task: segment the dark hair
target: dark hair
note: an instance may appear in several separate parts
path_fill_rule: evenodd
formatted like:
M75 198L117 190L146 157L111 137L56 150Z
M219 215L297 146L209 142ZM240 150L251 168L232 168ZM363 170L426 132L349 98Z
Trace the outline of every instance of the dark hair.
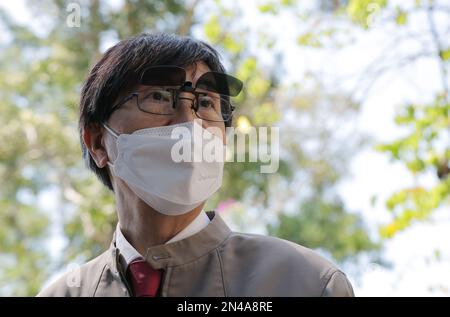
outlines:
M88 168L92 170L104 185L113 190L112 184L106 168L99 168L90 155L82 138L82 131L92 124L105 122L111 114L111 109L119 97L130 91L137 85L143 71L150 66L163 65L174 65L184 67L199 61L204 62L212 71L225 72L218 53L215 49L206 43L189 37L181 37L176 35L163 33L155 34L145 33L123 40L107 50L91 70L81 90L79 128L81 145L83 158ZM230 126L231 120L224 124Z

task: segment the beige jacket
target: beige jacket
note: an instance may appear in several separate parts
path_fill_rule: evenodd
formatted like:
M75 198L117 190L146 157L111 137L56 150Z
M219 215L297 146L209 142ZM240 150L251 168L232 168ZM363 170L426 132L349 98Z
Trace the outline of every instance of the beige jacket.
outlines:
M156 269L163 269L164 273L160 289L160 296L211 296L215 297L232 296L253 296L257 297L288 296L354 296L352 288L344 273L309 249L285 240L265 236L232 232L219 215L213 212L208 212L211 222L205 229L183 240L168 244L150 247L147 252L146 260ZM120 255L113 239L111 246L107 251L74 271L64 275L46 289L40 292L37 296L131 296L132 292L124 276Z

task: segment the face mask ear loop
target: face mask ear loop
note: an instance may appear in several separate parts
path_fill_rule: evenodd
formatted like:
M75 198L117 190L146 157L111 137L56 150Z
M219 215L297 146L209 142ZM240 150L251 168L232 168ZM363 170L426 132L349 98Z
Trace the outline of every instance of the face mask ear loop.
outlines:
M104 128L116 138L120 137L119 136L118 133L117 133L112 129L109 127L104 123L102 124Z
M112 129L109 127L104 123L102 123L103 127L116 138L118 138L119 135ZM111 169L111 170L115 170L112 168L114 168L112 163L111 163L108 159L107 164Z

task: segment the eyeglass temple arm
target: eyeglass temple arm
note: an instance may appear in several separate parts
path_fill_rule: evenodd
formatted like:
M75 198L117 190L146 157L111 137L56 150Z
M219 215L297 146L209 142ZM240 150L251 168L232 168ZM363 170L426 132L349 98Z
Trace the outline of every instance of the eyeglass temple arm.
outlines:
M115 111L116 110L121 106L127 102L131 99L138 95L139 94L135 92L128 96L123 99L111 108L111 112Z

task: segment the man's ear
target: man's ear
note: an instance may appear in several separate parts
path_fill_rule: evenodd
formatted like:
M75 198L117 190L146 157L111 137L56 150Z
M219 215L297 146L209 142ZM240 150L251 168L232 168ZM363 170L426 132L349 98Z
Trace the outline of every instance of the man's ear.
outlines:
M97 123L93 123L85 127L82 132L82 137L85 144L91 156L99 168L102 168L106 166L108 161L108 157L105 145L104 138L104 130L101 125Z

